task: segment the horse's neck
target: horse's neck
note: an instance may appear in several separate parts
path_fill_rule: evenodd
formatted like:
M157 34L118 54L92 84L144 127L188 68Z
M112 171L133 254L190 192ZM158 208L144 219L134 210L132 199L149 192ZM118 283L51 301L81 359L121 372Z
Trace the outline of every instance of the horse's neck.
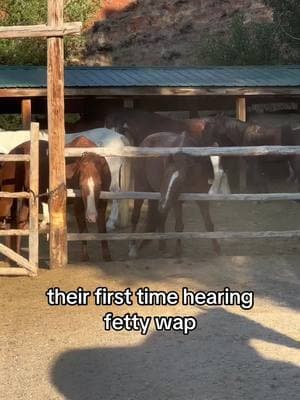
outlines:
M241 145L243 142L244 133L247 128L247 123L233 119L229 119L225 121L224 128L225 128L227 137L236 145Z

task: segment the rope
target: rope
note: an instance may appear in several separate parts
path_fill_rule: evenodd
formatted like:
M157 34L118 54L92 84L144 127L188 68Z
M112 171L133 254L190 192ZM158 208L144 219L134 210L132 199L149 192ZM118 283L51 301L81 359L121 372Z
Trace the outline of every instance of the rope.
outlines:
M33 197L35 203L38 198L45 197L52 198L56 193L62 189L65 191L67 190L66 187L67 186L63 183L62 183L59 185L54 189L50 191L38 194L36 194L32 189L28 190L28 191Z

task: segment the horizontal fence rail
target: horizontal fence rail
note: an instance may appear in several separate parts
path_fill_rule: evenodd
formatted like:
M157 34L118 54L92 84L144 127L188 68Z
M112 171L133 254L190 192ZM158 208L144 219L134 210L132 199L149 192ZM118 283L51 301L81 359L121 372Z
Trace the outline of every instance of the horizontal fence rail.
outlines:
M250 194L215 194L193 193L184 193L179 196L179 200L184 201L283 201L292 200L290 201L300 200L300 193L272 193ZM100 195L100 199L116 200L137 199L160 200L161 196L159 192L109 192L103 191ZM69 189L67 191L67 195L69 198L80 197L81 195L79 190Z
M236 157L245 156L283 156L300 155L300 146L259 146L237 147L188 147L154 148L125 146L115 149L102 147L92 148L65 148L65 157L80 157L83 153L92 152L102 156L111 157L115 156L132 158L137 157L156 157L180 154L194 156L232 156ZM277 231L243 232L218 231L212 232L173 232L161 233L157 232L113 233L70 233L66 236L69 242L87 240L92 241L107 240L111 241L134 240L147 240L160 239L164 240L177 239L254 239L258 238L271 239L277 238L285 239L300 238L300 230L292 231ZM271 193L249 194L218 194L196 193L184 193L180 195L179 200L186 201L273 201L300 200L300 193ZM138 199L143 199L160 200L160 193L144 192L131 192L101 192L100 198L115 200ZM67 197L76 197L80 196L80 190L67 189Z
M32 195L28 192L4 192L0 191L0 198L30 198L31 196Z
M29 162L30 160L30 155L26 154L0 154L0 162Z
M226 231L204 232L179 232L157 233L148 232L146 233L75 233L69 233L67 237L68 241L95 240L93 241L104 240L112 240L116 241L125 240L135 240L170 239L235 239L272 238L300 238L300 230L296 230L294 231L273 231L251 232L231 232Z
M236 157L243 156L250 156L283 155L287 156L292 155L300 155L300 146L259 146L237 147L164 147L139 147L126 146L115 149L112 149L108 147L77 148L71 147L65 149L65 157L80 157L83 153L90 152L108 157L108 156L129 157L131 158L136 157L156 157L180 154L194 156L232 156Z

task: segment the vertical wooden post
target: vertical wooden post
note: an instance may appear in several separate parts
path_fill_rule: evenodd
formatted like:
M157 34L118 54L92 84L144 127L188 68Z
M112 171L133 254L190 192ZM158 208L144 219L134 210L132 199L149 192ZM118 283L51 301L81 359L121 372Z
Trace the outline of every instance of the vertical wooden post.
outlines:
M50 199L50 268L63 267L67 261L67 240L66 217L65 165L64 149L65 141L64 102L64 58L63 37L55 37L53 38L48 38L48 61L47 65L48 87L48 121L49 143L49 183L50 191L54 191ZM48 24L50 27L63 25L63 0L48 0Z
M244 157L240 157L239 160L239 184L240 190L241 192L245 192L247 188L247 173L246 162ZM247 113L246 98L244 97L238 97L236 100L236 118L241 121L246 122L247 118Z
M31 119L31 99L22 99L21 103L21 107L22 125L23 129L28 130L30 129Z
M30 231L29 240L29 261L33 269L33 273L36 274L38 269L39 249L39 206L38 197L34 198L32 195L30 199L30 203L29 226ZM30 187L31 191L35 194L39 193L39 123L31 123L31 130L30 161Z
M133 177L131 171L132 166L132 162L130 158L127 158L124 162L121 171L121 191L129 191L134 187ZM130 219L130 207L133 201L129 200L119 200L119 223L120 227L124 227L128 226ZM123 99L123 107L129 109L134 109L134 99L128 97Z
M247 118L247 114L246 99L245 97L238 97L236 100L236 117L241 121L246 122Z

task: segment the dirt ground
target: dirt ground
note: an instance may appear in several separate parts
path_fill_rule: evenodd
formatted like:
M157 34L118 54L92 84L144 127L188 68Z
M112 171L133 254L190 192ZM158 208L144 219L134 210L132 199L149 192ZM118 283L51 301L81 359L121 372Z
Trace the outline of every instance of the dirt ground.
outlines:
M128 260L126 243L115 243L110 246L114 261L109 263L101 262L97 243L90 243L91 263L79 263L80 248L78 242L69 246L70 265L62 270L41 269L37 278L0 278L1 310L0 326L1 346L0 354L1 398L9 400L46 399L94 400L103 399L206 399L210 400L241 399L297 399L300 388L299 240L263 240L235 241L222 242L222 256L213 255L210 241L190 241L184 243L184 255L181 260L159 256L156 243L152 243L141 254L138 260ZM57 286L66 291L80 287L92 291L100 285L114 290L135 289L147 286L153 290L180 290L184 285L195 290L223 290L225 286L235 290L254 290L256 303L251 311L244 311L238 306L225 307L167 306L95 306L92 301L88 306L48 306L45 293L48 288ZM299 229L299 204L286 202L262 204L213 204L211 212L217 229L248 230L273 229ZM152 324L146 337L137 332L105 332L101 318L108 310L117 315L136 312L143 316L166 315L190 315L198 319L197 329L186 336L179 332L156 332ZM185 205L185 230L204 230L197 206ZM171 251L174 243L168 243Z

